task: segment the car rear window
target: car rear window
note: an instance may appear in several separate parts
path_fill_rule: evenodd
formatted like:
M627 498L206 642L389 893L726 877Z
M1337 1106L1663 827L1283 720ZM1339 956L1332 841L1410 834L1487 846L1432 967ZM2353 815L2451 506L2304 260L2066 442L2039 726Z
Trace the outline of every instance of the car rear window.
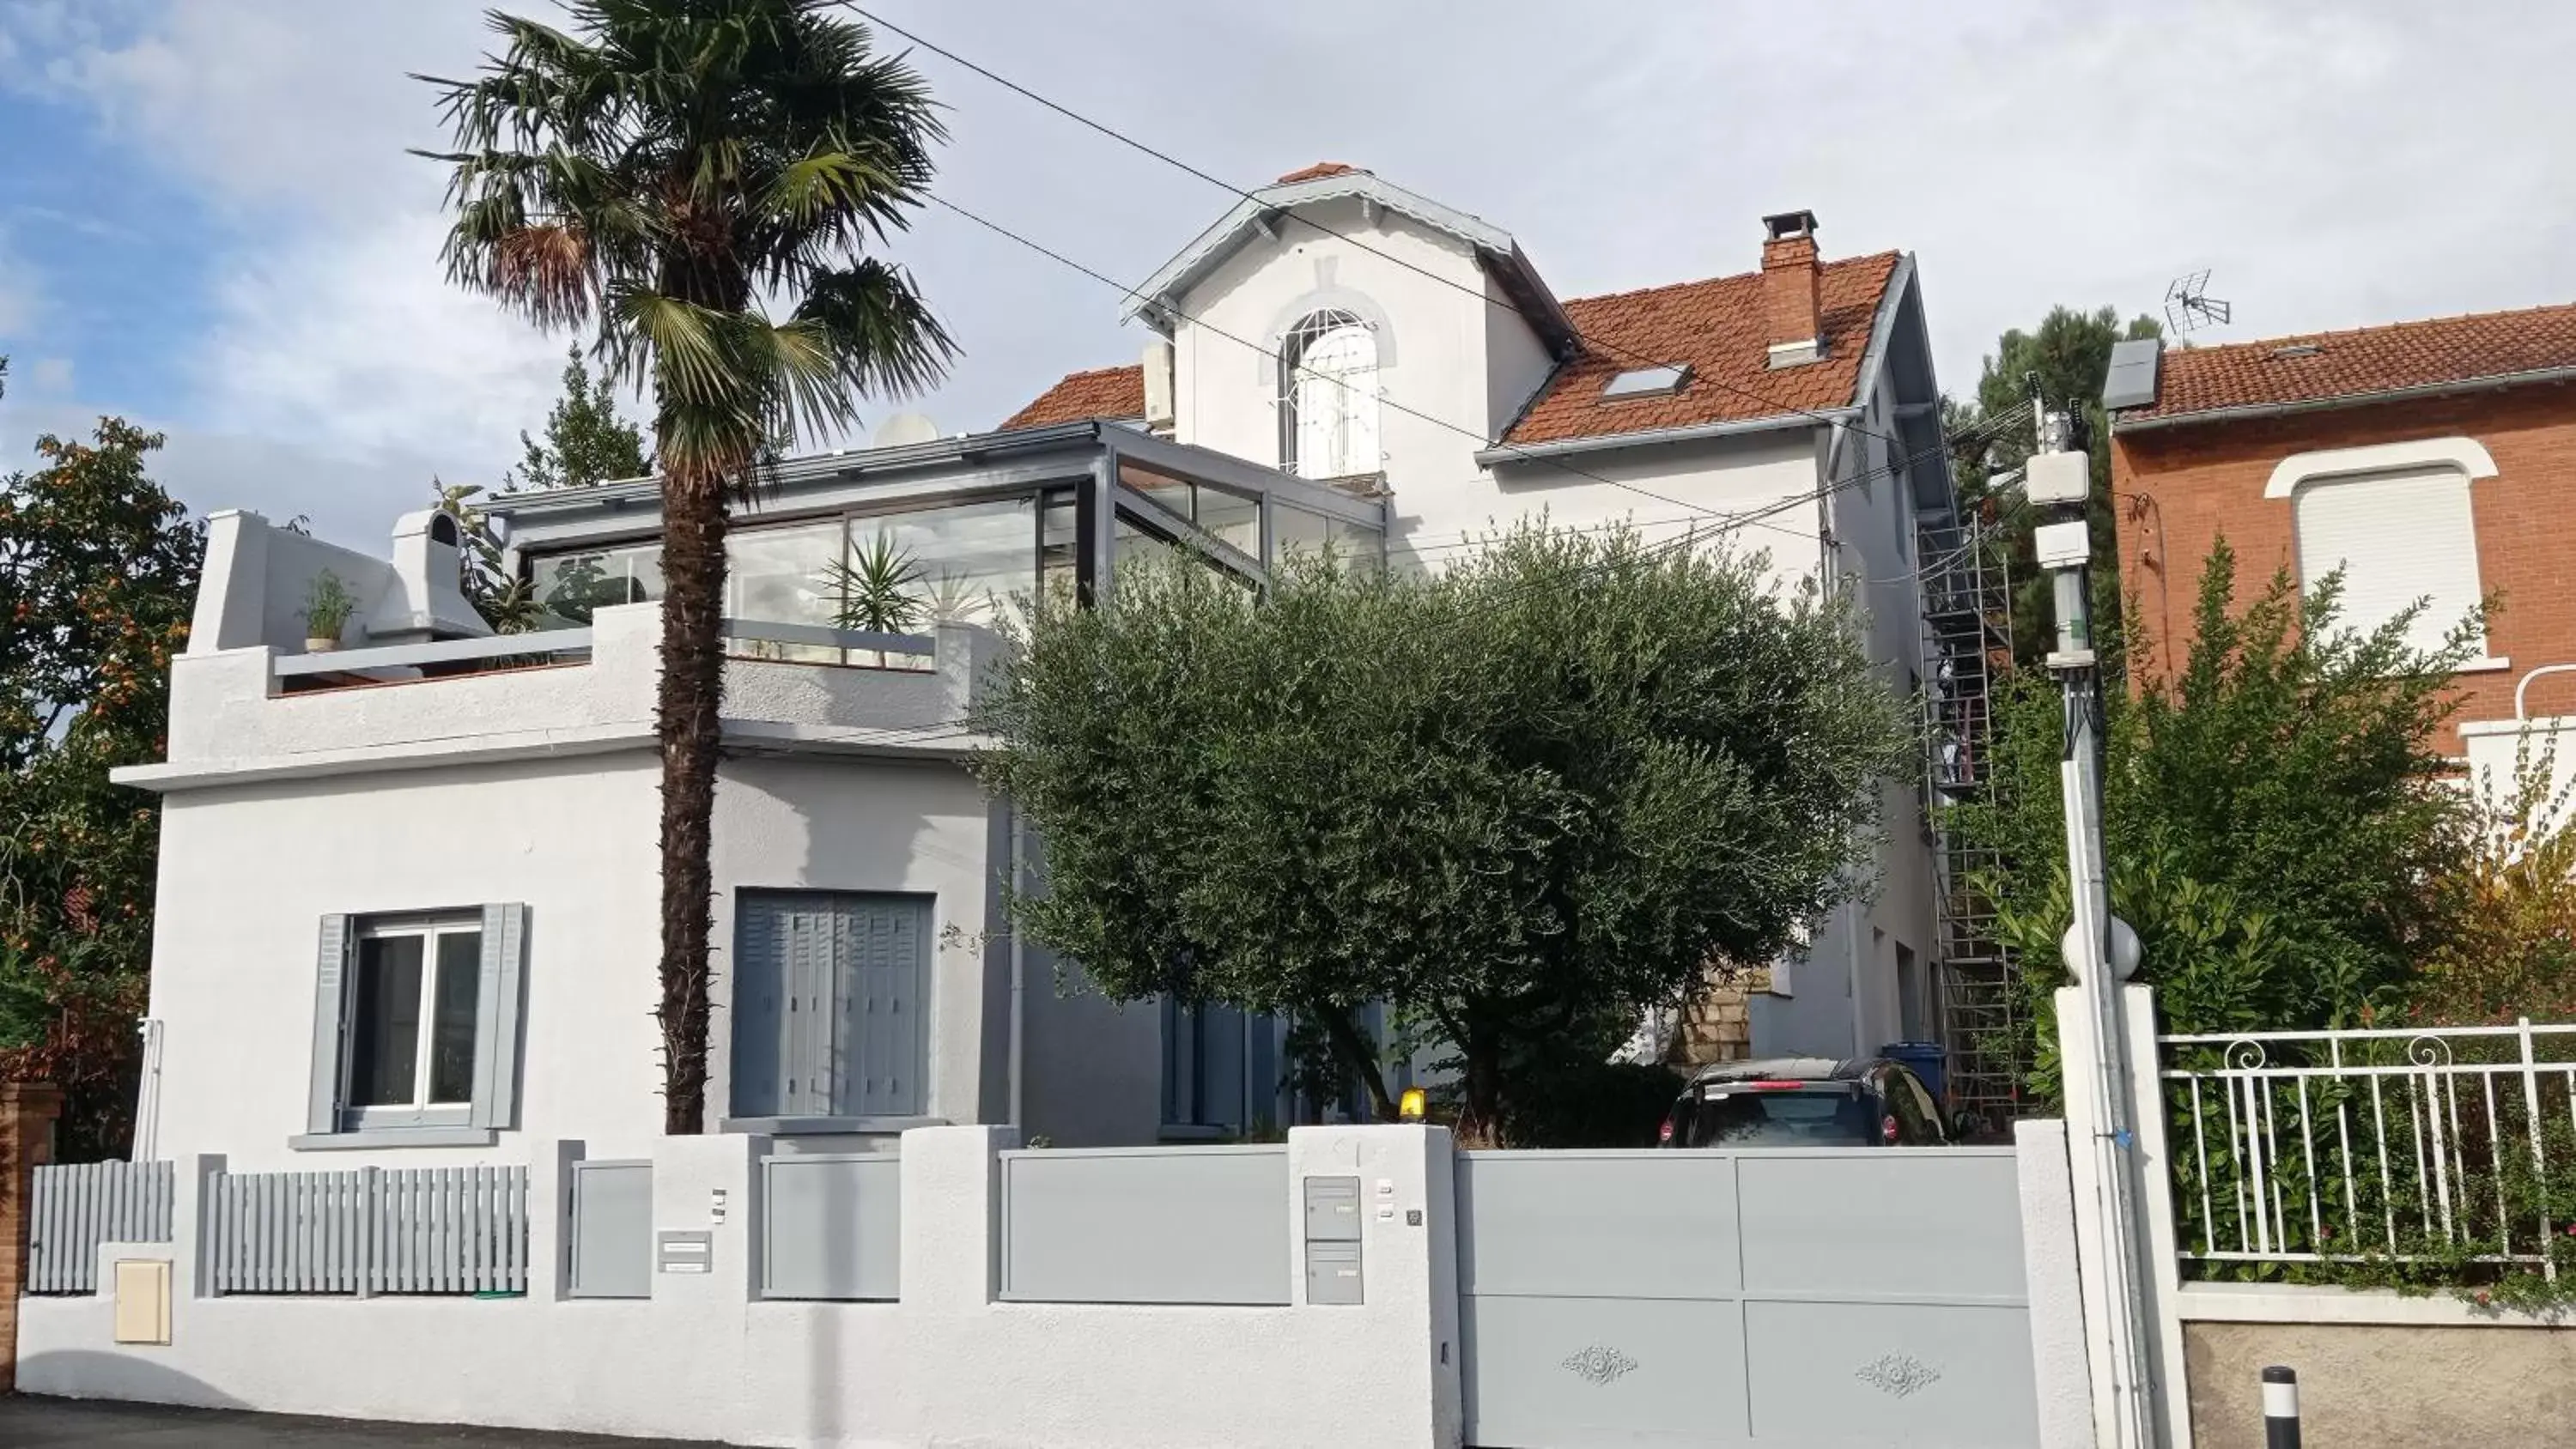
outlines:
M1709 1094L1687 1111L1680 1145L1687 1147L1816 1145L1865 1146L1878 1142L1878 1125L1853 1085L1822 1084L1794 1089L1723 1089Z

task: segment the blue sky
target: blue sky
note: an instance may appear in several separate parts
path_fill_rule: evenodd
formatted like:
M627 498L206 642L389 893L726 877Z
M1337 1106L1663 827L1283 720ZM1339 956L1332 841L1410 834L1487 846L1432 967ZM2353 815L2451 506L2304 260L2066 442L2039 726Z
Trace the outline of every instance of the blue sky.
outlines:
M100 186L95 179L127 169L121 151L76 111L0 91L0 134L14 139L0 154L0 195L10 199L0 225L9 265L43 278L19 306L42 309L19 330L55 350L30 351L16 359L17 385L40 395L66 396L74 387L156 413L178 403L183 391L166 338L205 325L206 249L190 240L207 234L211 221L193 199L166 186Z
M2208 266L2243 338L2571 299L2576 277L2576 148L2563 143L2561 58L2576 51L2576 7L2396 0L2163 0L2077 9L2028 0L1931 10L1894 0L1820 6L1569 7L1553 0L1312 0L1296 6L881 0L886 16L1245 186L1322 158L1352 162L1510 228L1561 295L1585 295L1749 269L1764 212L1813 207L1828 256L1904 247L1918 254L1944 383L1963 391L1997 332L2063 302L2154 311L2171 276ZM0 468L24 463L34 437L114 411L171 436L155 471L195 508L251 507L363 546L426 497L430 478L491 480L552 401L562 348L440 279L438 170L401 152L440 139L416 71L465 72L484 46L471 0L0 0L0 351L14 358L0 417ZM1141 279L1225 208L1228 196L925 55L918 63L951 112L941 192L1117 277ZM916 405L949 431L989 426L1066 370L1132 360L1143 336L1117 327L1115 293L936 212L895 246L967 350L948 385Z

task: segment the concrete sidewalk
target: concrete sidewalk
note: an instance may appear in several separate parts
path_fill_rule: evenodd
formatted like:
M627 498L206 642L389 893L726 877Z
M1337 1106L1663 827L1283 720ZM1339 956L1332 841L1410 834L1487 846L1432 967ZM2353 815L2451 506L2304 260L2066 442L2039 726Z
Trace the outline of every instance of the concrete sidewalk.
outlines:
M52 1449L56 1446L149 1446L153 1449L252 1449L256 1446L289 1445L309 1449L389 1449L393 1446L525 1446L529 1449L721 1449L713 1445L590 1435L572 1435L451 1426L403 1425L97 1401L17 1396L0 1399L0 1444L13 1449Z

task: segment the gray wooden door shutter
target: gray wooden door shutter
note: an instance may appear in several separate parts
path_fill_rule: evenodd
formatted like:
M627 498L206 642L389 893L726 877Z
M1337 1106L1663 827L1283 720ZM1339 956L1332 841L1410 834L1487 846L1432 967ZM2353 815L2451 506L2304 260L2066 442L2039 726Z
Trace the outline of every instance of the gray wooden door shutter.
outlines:
M731 1067L731 1115L748 1117L828 1115L833 1109L830 1009L834 955L832 898L815 894L746 893L739 898L734 994L734 1052Z
M728 1114L739 1118L780 1115L785 973L781 912L774 898L745 892L737 896L737 923L732 986L732 1048L729 1066Z
M739 898L731 1091L732 1116L911 1116L925 1110L926 1021L921 1008L927 996L929 902L913 896L806 893L747 893Z
M346 1018L345 992L350 976L349 958L352 942L351 917L334 913L320 918L307 1130L311 1134L326 1134L339 1130L339 1097Z
M518 903L488 904L482 908L480 979L478 983L474 1089L470 1120L474 1126L505 1130L514 1124L521 986L526 946L526 905Z
M840 1078L841 1114L867 1116L911 1116L923 1112L927 1021L922 1010L928 951L928 903L918 898L874 896L844 900L846 951L840 963L840 1037L846 1045L847 1067Z
M835 918L828 898L808 896L775 903L781 914L785 1016L782 1020L780 1114L792 1116L819 1116L833 1113L834 1056L830 1012L835 956Z

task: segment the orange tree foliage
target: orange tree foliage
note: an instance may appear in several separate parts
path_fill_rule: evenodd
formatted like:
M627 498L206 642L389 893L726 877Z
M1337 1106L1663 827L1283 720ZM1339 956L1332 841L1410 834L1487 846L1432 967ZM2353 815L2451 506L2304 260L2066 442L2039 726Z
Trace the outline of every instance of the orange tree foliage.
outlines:
M109 782L111 768L159 759L165 748L169 659L184 644L203 550L203 527L145 473L145 459L162 441L117 419L101 419L89 443L45 437L36 446L42 467L0 479L0 1077L54 1081L67 1091L60 1143L62 1161L121 1153L130 1134L138 1020L146 1007L159 806L154 796Z
M2431 883L2445 925L2421 963L2411 996L2412 1015L2427 1024L2508 1024L2522 1016L2538 1022L2576 1022L2576 827L2569 817L2576 784L2553 790L2554 748L2533 746L2527 736L2511 781L2477 781L2465 823L2465 847Z

